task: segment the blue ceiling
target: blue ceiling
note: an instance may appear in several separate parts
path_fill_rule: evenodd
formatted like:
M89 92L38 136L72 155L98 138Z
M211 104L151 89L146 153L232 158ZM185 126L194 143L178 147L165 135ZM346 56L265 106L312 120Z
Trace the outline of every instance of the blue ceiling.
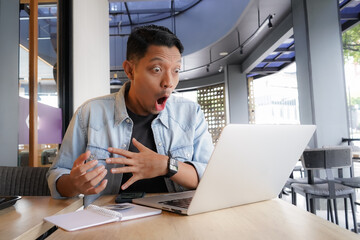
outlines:
M253 69L250 72L247 76L256 79L279 71L295 61L295 45L293 36L292 36L280 45L275 51L270 54L261 62ZM339 0L340 18L340 22L342 27L342 31L345 31L350 28L356 24L360 21L360 2L353 0Z
M179 15L189 9L204 1L198 0L171 0L167 1L157 1L145 2L141 1L129 2L122 2L110 1L109 6L109 28L117 28L127 26L131 26L139 24L145 24ZM56 15L57 9L56 5L39 7L39 55L45 60L53 66L56 62L56 42L57 26ZM295 61L295 49L294 38L291 37L284 42L273 52L264 59L253 69L249 72L248 76L256 78L262 77L279 71L291 63ZM359 22L360 18L360 1L356 0L339 0L340 20L343 32ZM20 43L28 48L28 22L29 10L27 5L21 4L20 15Z
M168 1L152 1L144 2L146 1L132 2L110 2L109 5L110 25L109 23L110 28L117 28L120 24L122 27L127 26L142 24L147 24L169 18L180 14L191 8L200 2L202 0L170 0Z

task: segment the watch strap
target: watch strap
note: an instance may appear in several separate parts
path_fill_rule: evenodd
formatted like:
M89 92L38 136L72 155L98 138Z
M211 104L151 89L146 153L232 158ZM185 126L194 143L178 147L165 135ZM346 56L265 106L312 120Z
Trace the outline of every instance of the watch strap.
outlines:
M168 178L169 178L176 174L178 171L178 161L175 159L171 158L171 156L169 156L167 165L167 169L168 171L166 175L164 176Z

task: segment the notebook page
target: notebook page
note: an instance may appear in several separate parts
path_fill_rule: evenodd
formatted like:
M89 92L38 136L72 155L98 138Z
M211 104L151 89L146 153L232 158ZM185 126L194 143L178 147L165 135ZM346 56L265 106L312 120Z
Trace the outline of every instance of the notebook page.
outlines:
M121 214L110 210L100 208L96 206L94 207L90 207L91 205L86 209L82 210L65 214L55 215L44 218L45 220L54 224L68 231L73 231L81 229L99 225L112 222L119 221L121 218ZM114 213L110 214L105 214L110 212L109 211Z

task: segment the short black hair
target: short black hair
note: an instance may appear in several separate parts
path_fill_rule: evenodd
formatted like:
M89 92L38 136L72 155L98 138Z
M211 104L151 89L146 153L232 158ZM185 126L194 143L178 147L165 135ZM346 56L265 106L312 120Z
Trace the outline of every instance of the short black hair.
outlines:
M171 32L168 28L162 26L154 25L147 25L138 27L133 30L128 38L127 47L126 60L133 60L137 61L146 55L147 50L150 45L162 46L173 47L173 46L177 47L181 55L184 49L182 44L175 34Z

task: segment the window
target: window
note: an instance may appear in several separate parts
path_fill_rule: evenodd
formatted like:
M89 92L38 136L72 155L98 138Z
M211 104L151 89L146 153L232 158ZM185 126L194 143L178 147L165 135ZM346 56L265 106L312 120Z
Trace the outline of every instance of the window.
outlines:
M345 64L344 68L345 72L345 78L347 91L349 119L350 121L349 125L350 127L350 138L360 138L360 81L359 83L360 75L360 24L357 24L356 26L348 30L343 33L343 47L345 60ZM353 143L360 146L360 142L357 141Z
M39 166L44 165L49 165L55 157L57 152L58 147L57 143L61 142L61 111L58 107L58 91L56 78L57 46L57 4L38 5L38 117L38 143L39 141L38 154ZM29 15L29 4L21 4L20 11L20 20L19 71L19 129L18 162L18 166L29 166L29 130L28 132L29 125L28 121L29 109ZM56 127L56 133L53 133L54 127L54 123Z
M296 68L296 64L293 63L288 66L277 73L249 81L249 92L250 100L249 98L250 106L250 122L258 124L300 124L299 115L299 108L297 87Z

